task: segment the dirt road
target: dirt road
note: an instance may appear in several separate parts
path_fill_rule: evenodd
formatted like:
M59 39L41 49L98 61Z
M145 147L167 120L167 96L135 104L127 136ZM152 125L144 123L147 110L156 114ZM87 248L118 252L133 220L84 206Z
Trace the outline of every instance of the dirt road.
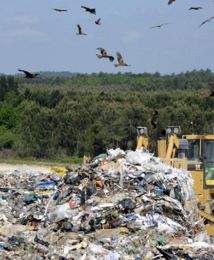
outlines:
M46 172L50 172L50 166L36 165L16 164L12 164L0 163L0 174L5 173L10 173L16 170L29 172L31 171L35 171L44 173Z

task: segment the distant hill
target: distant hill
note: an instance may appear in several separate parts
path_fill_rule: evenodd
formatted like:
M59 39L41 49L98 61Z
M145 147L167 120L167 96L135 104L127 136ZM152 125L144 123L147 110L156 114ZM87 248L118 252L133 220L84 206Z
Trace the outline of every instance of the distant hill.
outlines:
M214 89L214 73L208 69L206 70L195 70L177 74L166 75L162 75L158 72L154 73L140 73L136 74L130 73L105 73L103 72L87 74L88 73L82 74L74 72L64 71L59 72L53 71L41 71L37 73L41 74L35 79L31 80L25 79L23 73L18 73L13 77L17 78L21 88L30 88L34 89L34 87L45 89L61 89L67 90L73 88L80 90L86 89L105 90L111 90L115 91L115 87L118 90L127 90L143 91L158 90L165 89L171 90L204 89Z

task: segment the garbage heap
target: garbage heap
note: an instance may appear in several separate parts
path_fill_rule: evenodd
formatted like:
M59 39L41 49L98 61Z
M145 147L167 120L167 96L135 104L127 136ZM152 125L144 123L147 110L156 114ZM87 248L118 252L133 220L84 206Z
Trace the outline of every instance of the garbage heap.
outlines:
M131 151L125 152L118 148L108 150L106 154L95 157L90 163L83 164L78 168L73 170L68 167L65 175L52 172L47 173L15 171L9 174L5 173L0 176L0 259L25 259L38 260L43 259L106 260L177 259L214 259L214 247L207 236L203 223L198 214L192 187L193 183L191 175L186 171L172 168L162 162L147 151Z

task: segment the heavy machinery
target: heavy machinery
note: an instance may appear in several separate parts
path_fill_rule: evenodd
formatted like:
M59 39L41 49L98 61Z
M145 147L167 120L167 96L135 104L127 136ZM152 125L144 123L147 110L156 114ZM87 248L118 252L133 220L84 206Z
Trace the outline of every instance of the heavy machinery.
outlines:
M148 147L148 142L149 144L148 137L148 132L147 127L144 127L141 126L137 127L137 145L136 149L141 149L142 147L147 149Z
M205 219L206 228L209 235L214 235L214 134L210 135L196 135L194 134L184 135L179 140L178 135L180 134L181 130L179 126L170 126L166 128L166 136L158 141L158 157L160 157L162 161L176 168L185 169L191 172L192 176L194 180L194 189L198 205L200 215ZM142 147L147 148L148 144L147 127L138 127L137 130L138 137L137 138L137 149Z

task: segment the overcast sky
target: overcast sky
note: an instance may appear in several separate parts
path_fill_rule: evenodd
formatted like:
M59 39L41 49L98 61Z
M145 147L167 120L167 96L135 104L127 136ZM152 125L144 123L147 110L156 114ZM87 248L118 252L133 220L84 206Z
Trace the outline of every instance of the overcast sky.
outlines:
M12 74L17 73L17 69L25 69L31 71L66 71L83 73L104 72L130 72L134 73L157 72L164 74L183 72L195 69L210 69L214 71L213 53L214 49L214 19L199 28L200 23L210 17L214 16L214 0L178 0L171 5L167 4L168 0L42 0L1 0L0 19L0 73ZM97 47L104 47L110 54L115 55L119 50L127 63L132 66L115 68L112 63L105 59L100 60L96 57ZM86 12L80 6L96 7L97 16ZM76 36L77 24L81 25L87 36ZM202 6L203 10L195 11L189 11L189 6ZM67 13L56 13L52 8L59 8L68 9ZM160 28L151 29L150 27L164 23L170 23ZM100 17L102 25L98 26L93 22Z

